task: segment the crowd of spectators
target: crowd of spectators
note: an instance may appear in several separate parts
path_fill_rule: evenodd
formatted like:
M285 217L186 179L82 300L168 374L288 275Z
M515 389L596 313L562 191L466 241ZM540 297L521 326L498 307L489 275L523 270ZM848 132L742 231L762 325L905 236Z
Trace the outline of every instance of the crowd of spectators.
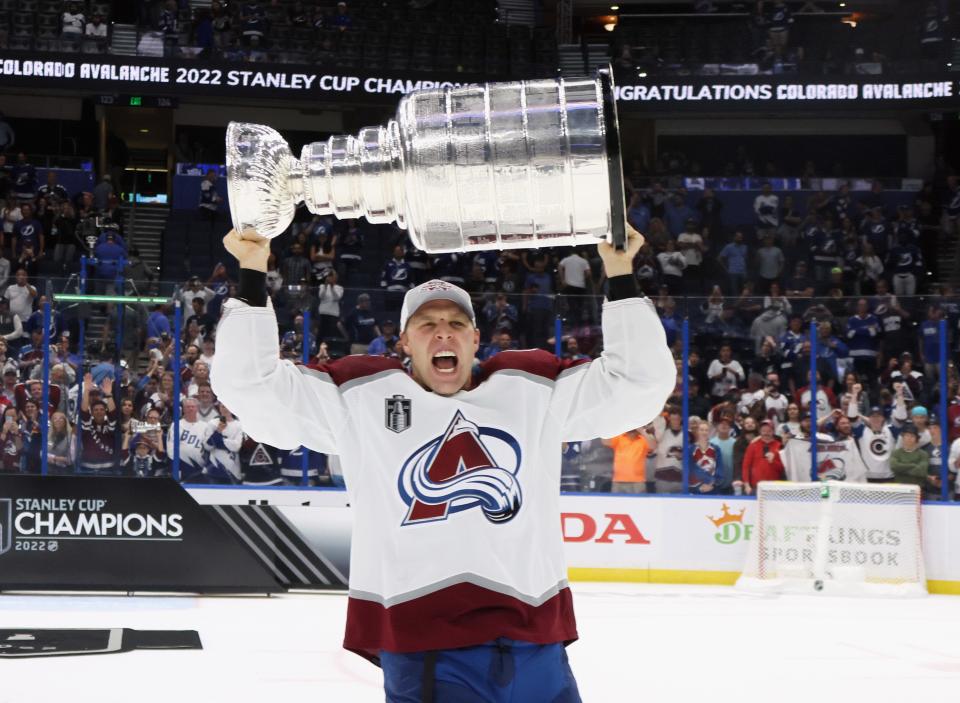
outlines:
M862 458L870 480L890 480L902 446L915 430L919 447L929 455L929 496L939 495L940 441L937 415L941 369L949 377L949 441L960 439L960 397L957 389L956 340L960 339L960 301L947 283L935 284L938 243L957 236L960 192L956 176L948 176L895 206L878 181L869 191L854 192L844 183L834 192L813 192L802 204L766 185L755 198L752 222L725 228L723 194L665 189L661 183L631 189L628 220L648 238L635 263L638 282L657 307L678 361L677 389L660 419L625 436L564 447L564 487L569 490L676 491L682 489L681 324L688 317L692 342L689 379L691 489L701 492L751 492L757 481L789 474L779 455L791 438L809 438L811 323L816 322L817 414L821 442L828 436ZM302 309L311 309L313 326L306 355L320 363L346 352L405 356L397 344L396 314L404 292L421 281L437 277L464 287L474 296L482 342L477 364L506 349L535 346L554 350L553 319L558 313L565 319L560 353L569 358L592 358L603 350L597 297L605 290L601 267L590 248L425 255L411 247L401 231L381 227L375 235L364 222L341 222L318 216L296 222L288 239L278 239L269 263L268 287L282 330L282 353L295 360L303 356ZM353 274L365 253L364 236L390 241L389 254L380 271L379 290L364 291L347 307ZM946 320L950 364L940 369L939 320ZM878 459L872 455L885 440L890 453ZM956 472L956 456L949 463L951 476Z
M66 52L103 53L108 50L110 31L110 2L82 2L78 0L44 0L40 2L33 0L22 0L0 8L0 48L25 49ZM15 5L15 11L9 14L5 11Z
M678 363L677 387L660 417L627 435L564 446L563 479L565 490L683 491L683 388L687 380L690 491L751 493L758 480L791 474L788 444L810 438L809 407L816 402L819 433L860 459L870 480L911 477L939 495L939 378L949 378L949 439L960 453L960 404L955 359L960 330L960 297L931 274L938 243L957 238L960 186L951 174L894 206L879 183L868 191L813 192L802 202L767 185L755 196L751 221L730 227L723 215L725 194L630 184L628 220L647 237L635 266L638 283L655 305ZM280 355L294 363L322 363L348 353L394 355L406 364L396 323L403 294L417 283L436 277L464 287L474 297L481 337L477 365L506 349L556 346L554 319L562 317L561 354L569 359L596 358L603 350L600 307L605 281L594 248L510 250L428 255L413 248L402 229L300 214L288 234L274 240L265 283L278 319ZM50 471L169 475L175 450L180 456L180 477L191 481L264 484L337 482L336 461L318 454L283 451L256 442L243 434L242 421L216 400L209 383L221 304L236 290L229 270L219 263L205 281L193 276L174 294L183 311L180 367L175 364L172 306L127 307L124 335L113 348L103 338L93 351L77 347L75 318L55 305L51 330ZM50 254L69 243L96 256L93 284L107 286L122 272L123 234L109 227L88 241L60 223L72 208L93 212L115 205L107 179L91 194L69 194L51 174L42 188L22 154L12 167L0 169L0 186L6 190L4 252L9 282L0 298L6 470L36 469L42 347L43 278L57 272L73 254ZM202 192L198 220L218 226L211 215L223 207L210 186ZM680 362L684 317L690 329L689 375L683 380ZM810 398L811 324L816 338L817 394ZM943 319L948 329L949 364L941 366L938 333ZM916 449L927 452L926 475L919 479ZM172 429L175 406L181 409L179 434ZM73 232L73 240L60 239L62 228ZM958 457L946 458L952 474ZM883 444L890 455L875 456Z
M456 71L494 75L551 75L559 65L555 28L498 23L497 3L474 0L439 0L431 3L313 0L215 0L205 7L182 0L137 0L135 10L124 10L124 15L137 15L137 52L185 58L215 58L233 61L317 63L353 67ZM762 0L730 3L697 0L688 5L648 12L640 22L619 21L611 40L611 58L622 79L633 82L637 74L791 73L914 73L948 67L957 11L953 0L934 0L899 4L865 13L819 1ZM81 0L12 0L0 8L0 48L101 52L111 49L112 3ZM580 26L584 46L604 38L591 35L589 21Z
M811 1L759 0L755 2L726 3L707 0L692 3L692 7L671 8L659 17L649 12L640 20L621 22L615 30L610 50L615 68L624 80L633 79L638 71L646 75L663 74L771 73L846 74L913 73L931 70L942 71L949 67L951 42L956 32L956 3L946 0L923 0L911 3L892 3L884 8L872 6L863 11L854 4Z

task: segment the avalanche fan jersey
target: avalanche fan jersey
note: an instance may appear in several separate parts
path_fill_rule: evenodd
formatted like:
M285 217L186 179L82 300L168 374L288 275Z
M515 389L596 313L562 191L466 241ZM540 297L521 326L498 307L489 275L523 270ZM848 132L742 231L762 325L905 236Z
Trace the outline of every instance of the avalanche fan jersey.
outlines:
M817 442L818 475L822 478L836 478L855 483L865 483L867 476L867 471L860 454L855 440L851 437L832 441L820 435ZM810 482L811 473L810 440L802 438L792 438L780 452L780 457L784 466L787 480L797 482Z
M885 424L879 432L874 431L870 426L865 424L857 427L855 433L863 462L866 468L867 477L871 479L892 479L894 474L891 468L891 457L896 445L896 434L891 426Z
M352 511L349 603L344 647L376 660L380 651L411 652L473 646L500 636L540 644L573 641L577 636L559 525L561 443L613 436L652 421L673 389L676 371L657 312L647 300L634 298L605 303L603 317L605 352L594 362L566 362L540 350L502 352L483 364L470 389L444 398L415 383L396 359L353 355L318 368L299 367L279 358L277 326L274 310L229 300L218 330L218 346L229 351L216 360L212 381L216 395L241 418L245 431L255 439L286 450L302 444L315 451L341 456Z

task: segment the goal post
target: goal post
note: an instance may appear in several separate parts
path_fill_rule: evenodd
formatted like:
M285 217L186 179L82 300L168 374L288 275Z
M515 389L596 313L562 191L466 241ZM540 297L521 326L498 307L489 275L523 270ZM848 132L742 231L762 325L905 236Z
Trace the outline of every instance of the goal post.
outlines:
M867 484L828 481L814 483L760 482L757 493L757 517L744 569L737 583L738 589L757 592L825 593L839 595L887 595L914 596L927 594L922 548L921 492L918 486L899 484Z

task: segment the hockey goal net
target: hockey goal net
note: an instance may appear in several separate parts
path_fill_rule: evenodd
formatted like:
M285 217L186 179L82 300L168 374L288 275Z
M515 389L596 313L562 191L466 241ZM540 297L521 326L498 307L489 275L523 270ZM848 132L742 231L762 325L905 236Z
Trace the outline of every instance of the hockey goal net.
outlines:
M844 595L922 595L927 593L921 539L921 493L917 486L894 484L858 484L829 481L814 483L761 482L757 492L757 520L748 548L747 562L736 587L747 590L770 592L820 592Z

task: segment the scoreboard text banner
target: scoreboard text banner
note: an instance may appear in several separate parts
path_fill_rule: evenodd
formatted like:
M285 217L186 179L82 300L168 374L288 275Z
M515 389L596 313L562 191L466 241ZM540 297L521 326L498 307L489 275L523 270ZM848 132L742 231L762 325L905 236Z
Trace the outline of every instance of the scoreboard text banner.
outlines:
M485 76L452 72L438 73L373 74L314 65L185 61L148 57L72 55L6 51L0 52L0 86L122 94L279 99L301 101L395 104L401 96L413 90L452 87L485 81ZM616 91L620 111L652 113L678 110L691 111L786 109L793 111L820 109L860 110L872 108L960 109L960 74L944 73L912 76L727 76L676 77L660 76L620 82Z

